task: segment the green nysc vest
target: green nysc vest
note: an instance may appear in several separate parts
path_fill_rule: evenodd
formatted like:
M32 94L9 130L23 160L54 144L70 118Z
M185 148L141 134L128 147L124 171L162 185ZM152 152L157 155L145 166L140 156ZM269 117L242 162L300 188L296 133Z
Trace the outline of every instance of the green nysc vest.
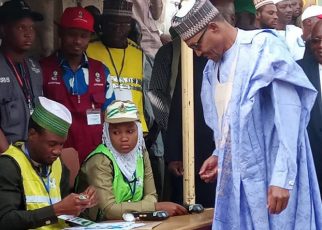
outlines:
M115 197L116 203L127 202L134 202L142 200L143 196L144 176L144 166L143 155L139 154L137 158L136 177L134 180L129 182L126 178L122 173L113 155L110 151L104 144L100 144L93 152L89 154L85 161L85 163L88 159L97 154L103 154L107 157L112 161L114 170L113 189L113 193Z

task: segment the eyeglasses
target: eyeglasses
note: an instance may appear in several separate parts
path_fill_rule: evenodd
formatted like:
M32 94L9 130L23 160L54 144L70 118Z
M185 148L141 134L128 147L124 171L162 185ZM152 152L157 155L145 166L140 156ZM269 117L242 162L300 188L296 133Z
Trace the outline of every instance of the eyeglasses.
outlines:
M311 43L316 45L321 43L322 42L322 38L316 37L315 38L311 38Z
M200 45L205 34L208 28L208 24L205 29L197 41L198 42L196 42L188 47L192 48L190 49L196 50L200 48Z

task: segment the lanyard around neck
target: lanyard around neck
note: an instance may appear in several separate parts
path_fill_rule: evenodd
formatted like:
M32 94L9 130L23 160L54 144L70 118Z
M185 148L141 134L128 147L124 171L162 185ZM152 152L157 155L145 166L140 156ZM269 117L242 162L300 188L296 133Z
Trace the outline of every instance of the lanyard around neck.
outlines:
M30 80L29 73L28 75L26 64L24 60L23 63L24 64L19 64L20 71L17 70L16 65L15 65L10 57L6 55L6 59L20 87L23 92L24 95L27 103L30 110L34 107L33 101L33 97L32 86Z
M136 172L134 172L134 179L131 181L128 180L123 174L122 172L122 174L125 181L128 185L130 189L131 193L131 199L129 200L133 200L134 194L135 196L136 188L137 179L136 176ZM133 186L130 185L133 184Z
M32 165L35 171L42 182L47 193L49 198L50 205L52 205L53 204L50 196L50 181L51 167L47 166L47 172L45 176L45 181L43 175L39 174L41 173L37 171L39 170L36 170L36 167L32 162L28 148L24 145L22 145L21 149L27 157Z
M123 49L123 54L122 61L121 65L120 72L118 72L116 66L112 55L109 48L107 47L105 48L107 49L112 65L114 70L118 81L118 84L120 84L120 79L124 66L125 59L126 53L126 49Z

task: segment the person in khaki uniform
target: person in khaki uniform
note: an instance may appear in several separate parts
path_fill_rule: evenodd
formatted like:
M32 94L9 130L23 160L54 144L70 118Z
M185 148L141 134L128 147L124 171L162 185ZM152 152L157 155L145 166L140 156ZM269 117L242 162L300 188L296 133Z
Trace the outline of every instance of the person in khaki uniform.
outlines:
M148 153L145 147L142 129L137 108L133 102L129 101L115 101L106 108L103 132L103 143L98 146L86 159L83 164L76 180L76 191L81 191L89 185L96 187L99 199L98 206L87 210L85 215L92 220L99 221L109 219L121 219L124 212L139 211L146 211L165 210L171 215L179 215L186 214L187 210L183 207L177 204L170 202L157 202L157 195L156 191Z

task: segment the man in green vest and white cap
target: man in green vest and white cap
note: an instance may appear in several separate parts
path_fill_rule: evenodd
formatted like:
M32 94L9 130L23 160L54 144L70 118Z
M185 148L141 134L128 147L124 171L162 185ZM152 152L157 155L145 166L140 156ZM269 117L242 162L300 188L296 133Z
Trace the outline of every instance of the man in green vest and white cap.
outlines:
M67 108L61 104L43 97L39 97L39 104L37 104L29 122L28 133L28 138L26 142L17 142L9 147L7 151L0 157L0 229L29 229L33 228L50 229L61 229L67 226L62 220L58 220L60 215L73 215L77 216L85 209L96 205L96 193L94 187L89 187L81 194L69 194L69 175L59 158L61 154L63 145L66 140L69 128L72 122L71 114Z

